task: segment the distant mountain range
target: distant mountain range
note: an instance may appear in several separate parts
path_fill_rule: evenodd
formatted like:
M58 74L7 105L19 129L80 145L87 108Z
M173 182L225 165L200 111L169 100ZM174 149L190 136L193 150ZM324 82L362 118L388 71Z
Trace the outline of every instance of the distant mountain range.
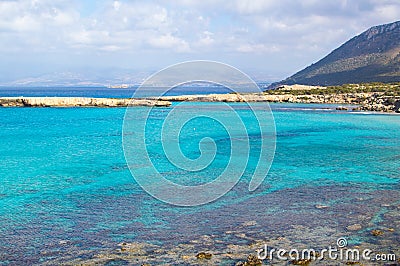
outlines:
M311 65L282 81L272 84L270 88L277 87L281 85L303 84L306 85L339 85L349 83L376 82L400 82L400 21L392 23L372 27L361 34L351 39L316 63Z
M0 82L0 87L103 87L122 88L136 86L140 85L146 78L155 73L155 71L144 71L116 69L108 69L106 70L93 70L55 72L31 77L22 78L6 82ZM264 79L262 73L252 72L252 76L261 89L265 89L271 82ZM274 80L270 76L267 80ZM160 86L164 84L154 84L155 86L159 85Z
M151 72L139 71L133 71L116 69L114 70L108 70L72 72L73 71L57 72L49 73L34 77L22 78L8 82L0 83L0 86L15 87L91 87L114 86L129 86L139 84L148 76L152 73Z

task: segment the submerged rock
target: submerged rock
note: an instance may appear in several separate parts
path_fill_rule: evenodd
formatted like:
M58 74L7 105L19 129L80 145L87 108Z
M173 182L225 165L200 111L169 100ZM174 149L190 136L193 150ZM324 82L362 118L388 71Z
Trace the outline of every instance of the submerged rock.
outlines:
M236 266L261 266L263 261L256 256L254 255L250 255L246 258L248 259L244 262L240 262L236 263Z
M373 236L380 236L384 234L383 231L375 229L376 230L372 230L371 233Z
M242 226L246 227L250 226L254 226L257 225L257 221L251 220L253 221L248 221L243 223Z
M315 208L318 209L324 209L329 208L329 206L320 204L315 205Z
M196 257L198 259L210 259L212 258L212 254L211 253L201 252L197 254Z
M400 113L400 100L399 100L395 102L394 105L394 110L396 113Z
M350 225L345 228L350 231L355 231L363 229L361 228L363 227L359 224L352 224L354 225Z
M291 264L296 265L309 265L311 263L311 259L302 259L298 260L293 260L292 259Z

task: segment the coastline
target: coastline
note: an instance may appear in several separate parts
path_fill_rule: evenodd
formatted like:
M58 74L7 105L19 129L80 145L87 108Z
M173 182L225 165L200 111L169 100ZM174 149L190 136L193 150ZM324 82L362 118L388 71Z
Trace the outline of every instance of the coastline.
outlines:
M151 106L160 107L168 107L174 102L239 102L260 102L283 103L323 104L352 105L356 107L337 106L336 109L346 111L365 111L385 113L400 113L400 96L390 96L386 95L382 92L343 93L318 94L288 93L280 92L276 89L273 94L268 92L258 93L245 93L241 94L237 93L221 94L200 94L156 97L136 98L101 98L79 97L0 97L0 107L106 107Z
M140 106L146 106L167 107L171 105L171 102L167 101L163 101L146 99L116 98L100 98L78 97L0 97L0 106L3 107L117 107Z
M400 113L400 97L392 96L386 96L381 92L374 92L370 93L354 93L332 94L323 94L325 95L313 94L309 95L305 94L301 94L297 95L293 94L273 94L257 93L239 94L235 93L229 94L188 95L174 96L167 96L156 98L148 98L154 100L163 100L173 102L189 101L194 102L259 102L288 103L322 104L332 104L355 105L355 108L351 108L339 106L335 109L341 110L354 111L366 111L392 113Z

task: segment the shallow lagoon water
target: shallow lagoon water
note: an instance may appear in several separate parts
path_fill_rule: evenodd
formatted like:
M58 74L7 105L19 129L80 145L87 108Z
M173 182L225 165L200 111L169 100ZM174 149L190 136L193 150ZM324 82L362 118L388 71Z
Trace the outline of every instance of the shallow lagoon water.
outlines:
M400 116L395 115L350 113L336 111L328 105L271 104L276 123L277 141L275 158L270 171L262 186L253 193L247 192L252 166L251 161L242 179L230 193L213 203L195 208L176 207L161 202L146 194L134 181L125 162L121 139L125 108L0 108L0 152L1 156L0 169L0 261L5 265L68 263L133 264L149 263L198 264L195 256L198 252L208 251L214 254L211 264L232 265L266 243L274 246L293 247L325 247L335 242L338 237L346 237L351 245L366 246L378 252L399 252L399 229L400 195L399 191L400 149ZM203 135L212 135L221 149L212 168L198 175L195 180L170 166L163 159L156 145L152 151L153 156L160 155L159 169L170 175L171 180L193 183L209 181L210 172L222 170L227 158L224 148L230 137L223 130L207 125L211 121L199 120L196 126ZM192 138L182 138L183 152L195 158L198 152L198 142ZM373 228L385 231L383 237L374 237L369 233ZM122 242L135 244L126 252L117 249ZM255 133L250 141L256 148L259 135ZM210 112L218 111L218 103L210 104ZM358 230L347 230L354 223L362 227ZM168 112L168 108L158 108L154 112ZM195 108L204 103L190 103L189 107ZM155 113L154 125L160 122ZM158 133L154 130L155 139Z

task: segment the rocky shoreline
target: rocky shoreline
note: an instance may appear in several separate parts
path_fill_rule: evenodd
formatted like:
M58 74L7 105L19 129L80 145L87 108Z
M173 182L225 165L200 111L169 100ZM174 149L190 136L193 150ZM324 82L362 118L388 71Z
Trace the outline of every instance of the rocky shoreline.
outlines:
M400 113L400 96L388 96L381 92L375 92L371 93L354 93L332 94L303 94L299 95L291 94L277 94L255 93L240 94L236 93L226 94L189 95L152 97L141 99L119 98L96 98L74 97L0 97L0 106L3 107L116 107L139 106L146 106L167 107L171 105L171 102L181 102L185 101L194 102L264 102L287 103L303 103L326 104L333 104L354 105L354 107L339 106L335 108L339 110L356 111L391 112Z
M336 107L340 110L365 111L386 112L395 112L400 113L400 96L385 96L383 93L375 92L373 93L356 93L334 94L327 94L323 95L315 94L308 95L280 94L268 94L262 93L240 94L233 93L231 94L219 94L197 95L167 96L151 99L155 100L159 99L174 102L188 101L197 102L265 102L263 101L281 103L303 103L326 104L336 104L357 105L353 108L343 107Z
M373 93L352 93L338 94L316 95L266 95L270 102L280 102L303 103L330 104L346 104L355 105L358 106L353 108L343 107L337 107L336 109L340 110L363 111L386 112L393 112L400 113L400 97L392 96L387 96L383 93L375 92Z
M148 106L167 107L171 105L171 102L167 101L163 101L147 99L135 99L125 98L121 99L117 98L97 98L75 97L0 97L0 106L3 107L117 107L140 106Z

